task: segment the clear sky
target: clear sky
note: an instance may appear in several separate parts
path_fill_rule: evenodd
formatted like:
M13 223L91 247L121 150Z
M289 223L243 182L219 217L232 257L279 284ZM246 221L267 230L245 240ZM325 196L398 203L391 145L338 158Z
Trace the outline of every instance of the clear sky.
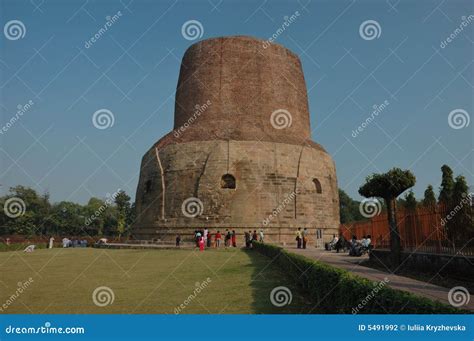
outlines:
M84 203L92 196L103 197L121 187L134 198L141 158L151 145L172 128L175 90L182 56L187 47L200 39L230 35L250 35L268 40L296 10L300 15L275 40L300 55L307 83L313 139L323 145L336 161L339 186L355 198L361 198L356 191L369 173L385 171L394 166L411 169L417 177L415 193L419 199L428 184L439 186L441 165L446 163L473 184L473 121L473 91L474 15L474 2L466 0L313 1L190 1L105 0L101 1L49 0L0 0L0 66L0 194L5 194L9 187L19 184L33 187L40 192L49 191L53 201L69 200ZM92 122L93 114L100 109L107 109L113 114L114 124L106 129L97 129ZM182 25L190 20L196 20L203 26L197 37L182 35ZM374 104L379 106L387 101L388 105L356 135L354 131L371 116ZM108 21L112 23L95 42L86 44ZM367 31L360 30L362 24L369 20ZM19 104L24 114L17 114Z

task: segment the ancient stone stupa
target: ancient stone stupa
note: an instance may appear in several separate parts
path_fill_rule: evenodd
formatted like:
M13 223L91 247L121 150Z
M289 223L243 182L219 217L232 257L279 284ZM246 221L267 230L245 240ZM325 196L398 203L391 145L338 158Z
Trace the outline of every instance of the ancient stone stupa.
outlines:
M184 240L190 239L196 229L209 228L212 233L226 229L235 230L239 236L245 231L263 229L266 240L276 242L294 242L296 228L308 228L310 240L320 247L338 231L339 221L338 189L334 162L324 149L310 139L311 134L306 86L299 57L282 46L246 36L207 39L189 47L183 58L176 93L174 130L160 139L143 157L136 197L137 218L134 228L134 239L151 239L172 240L178 232Z

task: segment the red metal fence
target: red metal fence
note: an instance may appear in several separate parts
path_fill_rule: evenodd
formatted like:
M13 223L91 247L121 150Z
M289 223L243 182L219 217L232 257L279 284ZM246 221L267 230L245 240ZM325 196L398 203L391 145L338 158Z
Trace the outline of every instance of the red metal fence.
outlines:
M474 256L474 247L456 246L448 238L445 227L442 222L449 212L446 208L442 207L432 208L420 207L415 210L411 210L397 209L397 225L402 247L405 251L447 254L461 254L467 256ZM371 235L372 244L377 248L390 248L390 234L387 213L384 212L366 221L356 222L348 224L341 224L340 231L348 241L354 235L359 239L367 235Z

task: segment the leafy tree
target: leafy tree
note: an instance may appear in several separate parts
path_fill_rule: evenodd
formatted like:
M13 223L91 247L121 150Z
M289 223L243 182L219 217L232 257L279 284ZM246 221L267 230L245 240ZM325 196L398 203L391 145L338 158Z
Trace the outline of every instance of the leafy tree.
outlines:
M92 236L113 235L117 234L120 236L128 232L135 219L135 205L130 203L130 198L124 191L120 191L117 195L106 199L91 198L85 206L76 203L64 201L54 204L49 203L50 194L47 192L40 196L34 189L23 186L11 187L8 194L0 198L0 234L20 234L30 236L35 235L64 235L77 236L86 234ZM15 207L20 211L18 215L14 215L8 210L3 209L6 201L10 202L15 199Z
M83 207L79 204L71 202L66 201L62 201L54 205L52 211L53 221L55 222L54 229L54 234L63 234L75 236L79 235L84 234L84 229L85 225L84 218L84 211Z
M84 208L85 216L84 224L87 232L90 235L103 236L104 232L105 218L104 213L107 208L105 201L95 197L91 197Z
M423 205L426 207L433 208L436 206L436 199L434 191L432 185L428 185L428 186L424 193Z
M460 175L456 177L453 190L452 202L450 206L450 214L451 218L447 226L448 237L457 245L462 246L467 242L474 238L474 229L472 217L471 197L469 196L467 183L465 177Z
M403 204L405 208L405 209L413 211L416 209L417 205L417 201L412 190L410 190L406 195L405 193Z
M23 186L16 186L9 189L9 194L0 198L0 202L2 209L0 215L0 223L3 233L31 235L45 233L47 228L45 224L48 220L46 219L51 206L49 202L49 195L47 192L41 197L34 189ZM9 209L3 209L6 201L10 202Z
M449 205L452 199L453 192L454 186L453 173L452 169L448 166L444 164L441 168L442 174L442 179L438 201L446 205Z
M407 189L415 185L416 179L414 175L408 170L403 171L399 168L393 168L386 173L380 174L373 174L367 177L365 184L359 188L359 193L363 196L368 198L375 197L383 198L386 204L388 212L388 219L390 230L390 242L392 257L392 265L398 265L400 262L400 254L401 248L400 241L400 237L398 232L396 214L396 198Z
M360 202L354 200L346 193L341 189L339 189L339 193L340 215L340 220L341 224L367 219L362 216L360 212L359 207Z
M117 207L118 214L117 221L117 231L119 239L125 231L127 227L127 217L130 217L131 210L130 196L128 196L124 190L120 190L115 197L115 203Z

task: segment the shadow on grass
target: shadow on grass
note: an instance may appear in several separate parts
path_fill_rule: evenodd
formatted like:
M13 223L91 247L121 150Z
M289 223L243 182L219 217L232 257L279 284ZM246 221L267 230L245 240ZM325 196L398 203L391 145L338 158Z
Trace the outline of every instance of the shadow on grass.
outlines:
M252 276L251 283L253 293L253 309L256 314L297 314L320 313L314 303L309 298L309 297L297 283L288 275L270 258L260 254L252 250L244 250L251 262L254 269Z

